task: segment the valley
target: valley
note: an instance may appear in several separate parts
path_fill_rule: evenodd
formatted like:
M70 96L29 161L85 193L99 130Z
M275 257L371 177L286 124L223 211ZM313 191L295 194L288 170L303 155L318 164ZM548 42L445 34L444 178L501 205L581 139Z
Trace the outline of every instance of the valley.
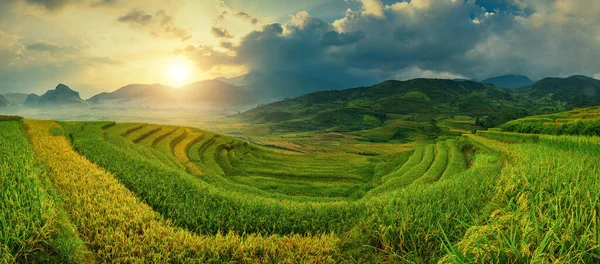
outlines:
M131 122L97 121L46 121L7 116L0 118L3 159L2 176L4 197L0 205L3 240L0 250L3 262L25 262L42 259L54 262L154 261L159 262L307 262L332 263L355 262L489 262L556 261L595 262L597 247L599 186L595 177L600 171L600 143L597 136L521 134L494 129L473 131L474 120L468 116L442 119L436 124L445 128L447 134L434 137L369 141L368 137L382 132L367 130L338 132L316 131L267 133L255 127L261 124L222 123L216 126L225 131L240 131L232 136L187 126ZM538 126L538 120L554 120L566 124L596 120L597 106L564 113L514 120L500 127L507 129ZM41 212L24 219L18 217L28 210ZM18 222L32 227L20 230ZM531 130L541 134L547 130Z

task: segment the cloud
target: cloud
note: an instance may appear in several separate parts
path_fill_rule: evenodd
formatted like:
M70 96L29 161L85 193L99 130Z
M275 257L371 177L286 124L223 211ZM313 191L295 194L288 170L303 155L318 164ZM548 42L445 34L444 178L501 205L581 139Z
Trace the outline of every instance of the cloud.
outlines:
M34 5L42 6L48 10L55 11L53 10L58 10L73 2L70 0L26 0L27 3Z
M0 93L9 92L43 92L53 87L58 83L74 79L78 75L86 72L93 72L97 69L87 71L91 68L106 65L111 68L117 65L122 65L123 62L109 57L90 54L89 43L83 39L64 44L42 39L30 43L18 35L0 31L0 76Z
M221 46L233 52L227 54L227 62L245 66L251 71L295 71L331 80L347 86L356 86L391 79L406 79L418 77L429 77L482 79L492 76L514 73L527 75L535 79L551 76L566 76L574 74L595 75L600 67L600 17L596 15L600 7L600 3L578 0L567 1L561 0L508 0L500 2L488 1L423 0L397 1L361 0L359 8L346 10L345 14L332 21L324 21L303 10L290 16L287 22L269 24L242 37L239 44ZM193 59L206 59L201 57L189 57Z
M258 19L251 16L247 13L243 12L239 12L235 14L235 16L246 20L250 22L251 24L256 25L259 21Z
M163 36L173 38L177 38L183 41L185 41L191 38L191 34L186 30L175 25L173 16L169 15L165 10L161 9L153 15L141 10L136 9L128 11L128 13L117 18L117 21L121 23L128 24L135 28L143 28L148 30L153 35L159 37Z
M91 7L108 6L112 6L117 4L121 0L96 0L98 1L93 1L90 5Z
M37 51L41 51L56 52L63 50L63 47L62 47L57 44L52 42L44 41L41 40L34 43L28 45L25 47L29 50Z
M383 3L379 0L361 0L365 14L372 15L378 18L385 18L384 9ZM418 1L414 1L412 2L416 2Z
M218 45L220 45L220 47L230 50L234 48L234 44L231 42L230 42L224 41L226 42L222 42Z
M227 30L227 29L216 27L212 27L211 32L214 37L219 38L233 38L234 36L230 34Z
M224 52L217 51L212 47L205 45L192 46L190 45L183 49L179 49L175 50L174 54L177 55L183 54L195 61L198 68L204 71L208 71L217 66L228 65L232 65L236 64L236 60L234 56L231 56Z
M109 6L113 6L122 0L2 0L0 3L0 7L5 4L9 4L19 2L25 3L32 6L36 6L44 9L49 12L57 12L69 6L85 4L91 7Z
M90 58L86 58L85 61L88 65L92 65L102 64L114 66L119 65L121 65L125 62L118 60L117 60L107 57L88 57Z
M119 17L117 20L118 21L122 23L126 23L139 25L144 26L149 24L153 22L153 16L145 13L144 11L138 10L131 10L130 12L125 15Z

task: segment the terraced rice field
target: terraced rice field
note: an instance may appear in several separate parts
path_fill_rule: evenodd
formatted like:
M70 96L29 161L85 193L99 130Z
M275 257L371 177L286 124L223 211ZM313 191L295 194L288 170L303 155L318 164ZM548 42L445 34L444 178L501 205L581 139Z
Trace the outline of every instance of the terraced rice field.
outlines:
M600 262L598 214L600 187L596 177L600 171L600 141L594 137L528 135L512 133L486 132L420 145L408 150L404 144L397 153L373 156L348 153L320 154L287 153L196 128L133 123L10 120L0 122L2 200L0 204L0 262L32 262L41 261L75 263L88 262L255 263L291 262L310 263L386 262L424 263L439 262Z

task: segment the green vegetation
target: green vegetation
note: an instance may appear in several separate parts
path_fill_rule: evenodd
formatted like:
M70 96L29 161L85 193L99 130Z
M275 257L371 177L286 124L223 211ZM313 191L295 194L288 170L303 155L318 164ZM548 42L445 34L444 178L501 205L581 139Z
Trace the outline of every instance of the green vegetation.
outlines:
M498 182L499 187L489 209L491 214L478 225L470 226L466 236L454 247L449 247L450 253L446 260L459 261L473 259L479 262L549 262L594 263L599 261L598 213L600 196L599 185L596 175L600 172L599 156L591 153L598 153L600 141L595 137L549 136L539 136L540 143L515 143L507 145L497 142L493 144L504 145L507 151L507 161ZM484 133L484 136L492 135L500 139L503 133ZM528 135L523 135L523 141L528 141ZM576 141L578 148L571 148ZM514 133L509 140L515 137Z
M23 119L22 117L18 116L10 116L0 115L0 122L3 121L18 121Z
M600 141L597 137L539 135L503 132L496 128L456 137L460 129L450 132L448 120L437 120L426 114L406 116L398 113L393 117L415 121L384 121L399 128L408 122L448 129L443 137L424 136L409 144L396 138L383 143L364 141L360 132L306 132L281 134L302 140L286 144L267 141L260 145L197 128L135 123L26 121L27 131L20 120L0 122L2 137L2 190L0 248L4 262L96 262L246 263L297 262L308 263L389 262L412 263L482 263L565 262L594 263L600 261L598 217L600 186L595 176L600 172ZM434 96L413 91L403 99L417 101L436 100ZM374 129L365 130L365 138L388 133ZM297 150L317 145L328 141L329 146L304 152ZM456 115L452 120L456 125L473 119ZM577 117L592 116L591 110L580 110ZM413 139L427 130L415 129ZM40 232L24 226L41 226ZM337 149L331 147L336 139L340 144ZM298 143L313 141L313 145Z
M45 169L36 162L32 148L27 139L23 123L19 121L0 122L0 257L0 263L53 262L81 262L85 260L87 252L77 234L73 230L68 218L64 214L60 201L56 198L51 184L46 177Z
M577 135L600 136L600 107L592 107L588 108L578 109L567 112L553 114L533 116L511 121L504 124L501 127L503 131L517 132L522 133L547 134L556 135Z
M52 172L50 176L65 204L73 221L85 242L94 253L97 260L101 262L175 262L179 263L196 262L265 262L272 260L289 261L295 259L302 259L309 262L313 261L324 262L336 255L333 238L328 236L311 237L291 236L287 237L275 236L265 237L254 235L243 238L234 234L210 236L199 236L173 226L170 221L166 221L121 184L114 176L93 164L73 151L65 137L51 136L48 128L57 127L56 123L45 121L28 121L30 137L40 158L46 162Z
M509 121L533 115L565 111L576 108L592 106L600 104L600 81L584 76L573 76L566 78L545 78L531 85L516 89L504 89L476 82L438 79L416 79L405 81L386 81L372 86L336 91L328 91L318 92L266 105L262 105L229 119L229 122L236 123L235 128L217 128L217 131L237 135L249 135L260 131L260 136L253 135L252 140L260 142L271 141L283 141L298 145L306 145L304 138L310 135L336 132L344 136L349 141L384 142L397 143L426 142L453 137L480 129L497 127ZM585 121L540 127L511 127L512 131L559 134L599 135L598 120ZM241 129L237 123L245 123ZM305 151L308 148L292 148ZM350 148L341 147L348 152Z

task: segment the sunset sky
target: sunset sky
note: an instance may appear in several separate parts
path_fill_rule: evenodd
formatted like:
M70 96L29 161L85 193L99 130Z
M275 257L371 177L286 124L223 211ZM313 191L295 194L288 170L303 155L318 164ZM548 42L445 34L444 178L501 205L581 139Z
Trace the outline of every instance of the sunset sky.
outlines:
M229 1L199 0L195 1L123 0L0 0L0 93L11 92L40 93L62 83L69 85L85 98L102 91L111 91L130 83L160 83L177 86L195 81L223 76L232 77L252 71L267 72L294 71L315 76L349 87L371 84L387 79L405 79L418 77L467 78L479 79L511 73L527 75L533 79L578 74L600 77L600 1L572 0L485 0L433 0L387 1L374 0L282 1L273 0Z

